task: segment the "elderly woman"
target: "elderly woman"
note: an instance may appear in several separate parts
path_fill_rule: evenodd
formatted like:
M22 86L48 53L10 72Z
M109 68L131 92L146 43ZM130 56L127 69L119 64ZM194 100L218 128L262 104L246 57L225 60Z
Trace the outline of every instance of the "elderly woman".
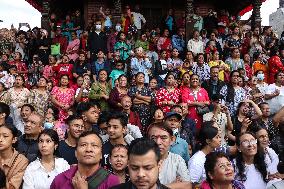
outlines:
M123 96L127 95L128 91L127 84L127 77L124 75L120 75L118 78L118 86L112 89L109 96L109 103L111 106L113 110L120 111L122 110L121 100Z
M179 103L180 102L180 98L181 92L180 94L180 89L176 88L175 85L176 81L176 77L174 73L170 72L166 75L165 80L165 87L161 88L157 91L156 96L155 102L158 107L162 108L163 112L166 113L170 111L171 107Z
M203 114L210 112L208 107L209 103L210 105L209 98L207 91L204 88L200 87L200 80L198 75L194 74L193 74L190 79L190 87L184 87L182 91L181 92L181 99L183 103L187 103L189 107L188 110L189 112L188 117L194 120L195 120L197 129L198 131L201 127L202 119ZM206 113L205 110L202 114L203 109L208 109Z

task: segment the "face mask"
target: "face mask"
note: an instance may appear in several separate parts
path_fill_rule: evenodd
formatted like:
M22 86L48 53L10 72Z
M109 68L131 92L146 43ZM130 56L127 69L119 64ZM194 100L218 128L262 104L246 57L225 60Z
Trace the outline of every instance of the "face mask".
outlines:
M260 81L264 80L264 74L263 73L259 73L258 75L257 73L257 79L262 80Z
M117 32L121 31L121 27L122 26L118 25L115 27L116 31L119 31Z
M47 129L52 129L54 125L52 124L54 123L49 122L45 122L44 124L44 128Z
M96 25L96 30L101 30L101 27L103 26L99 25Z

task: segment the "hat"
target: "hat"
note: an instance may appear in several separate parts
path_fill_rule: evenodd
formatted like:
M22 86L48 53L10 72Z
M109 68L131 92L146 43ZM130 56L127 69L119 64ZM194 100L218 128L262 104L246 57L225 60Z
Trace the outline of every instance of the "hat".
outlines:
M182 119L182 116L179 114L175 112L169 112L167 113L166 114L165 119L175 116L179 121Z

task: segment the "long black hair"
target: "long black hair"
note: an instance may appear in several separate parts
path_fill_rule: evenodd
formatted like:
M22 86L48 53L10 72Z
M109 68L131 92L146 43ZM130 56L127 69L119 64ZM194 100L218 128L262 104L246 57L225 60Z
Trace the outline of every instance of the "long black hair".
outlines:
M226 102L233 102L234 100L235 95L235 91L231 81L227 84L227 89ZM238 73L240 73L236 70L235 70L231 72L230 75L230 79L232 78L233 74L237 72Z
M265 161L265 157L263 149L259 147L259 143L258 145L257 152L255 156L254 157L254 164L256 168L260 173L262 176L262 178L265 182L269 181L267 179L268 172L267 174L267 169ZM245 172L245 165L244 160L242 154L243 153L239 151L237 152L236 161L236 166L238 170L238 172L236 175L240 180L245 181L247 180L247 176ZM240 137L246 134L248 134L252 136L256 139L255 135L253 133L249 132L244 132L239 135L236 140L236 143L238 147L241 145L240 142Z
M38 139L38 143L40 138L43 135L48 135L54 143L55 145L59 145L59 137L56 131L52 129L45 129L39 134ZM54 150L54 154L53 155L57 157L59 156L58 147ZM42 156L40 152L38 152L38 157L42 158L40 157Z

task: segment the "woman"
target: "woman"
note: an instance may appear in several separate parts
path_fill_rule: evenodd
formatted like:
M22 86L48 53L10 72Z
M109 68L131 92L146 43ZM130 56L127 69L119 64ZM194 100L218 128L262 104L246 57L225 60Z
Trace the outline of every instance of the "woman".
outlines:
M51 101L59 110L59 118L61 121L65 120L68 116L68 111L70 108L74 103L74 99L75 91L71 88L68 87L69 81L68 75L61 75L60 80L60 86L58 87L56 86L52 89L51 94Z
M183 90L189 89L190 87L190 79L192 74L189 72L185 72L182 76L182 86L181 84L180 89L182 94Z
M255 27L253 31L252 38L251 36L250 43L250 49L249 51L251 58L255 52L262 52L264 49L265 45L261 35L260 36L261 31L260 33L260 29L259 27Z
M211 62L210 60L208 64L210 67L210 68L214 66L218 66L219 68L219 75L218 73L219 80L223 81L228 80L228 76L230 72L230 67L222 61L219 57L219 52L217 51L216 50L213 54Z
M49 93L46 88L47 84L47 82L46 78L42 77L38 80L37 89L35 89L31 90L31 94L28 100L28 103L31 104L40 115L44 116L45 113L47 109L49 103L50 97Z
M270 53L270 57L268 61L269 75L268 83L271 84L275 82L274 76L275 76L277 72L282 71L284 71L284 65L283 65L279 56L279 53L277 47L273 47L275 48L272 48Z
M226 39L224 46L224 57L227 58L232 50L233 49L240 48L242 44L242 41L240 37L240 29L237 25L232 28L233 33Z
M220 93L224 98L226 103L226 105L229 109L231 113L232 116L235 115L238 104L245 99L246 99L246 92L243 88L239 86L239 79L240 75L238 71L234 70L236 71L232 71L230 75L230 83L229 83L221 88Z
M38 139L39 157L34 161L30 163L25 171L23 178L24 182L23 185L23 189L49 189L52 182L55 177L59 174L65 171L70 168L69 164L62 158L57 158L58 152L59 139L57 133L52 129L44 129L39 135Z
M163 111L165 113L170 112L171 107L179 103L181 94L180 89L176 88L175 89L176 78L175 74L171 72L170 72L166 75L165 80L165 87L159 89L156 94L155 102L156 106L160 107Z
M83 84L78 88L77 88L75 96L75 100L77 103L82 102L88 102L89 100L90 87L91 83L91 79L90 75L86 74L84 74L83 77Z
M258 148L257 144L257 140L255 136L251 133L246 132L242 133L241 133L239 137L237 137L236 143L238 148L237 155L236 159L234 161L236 173L236 180L241 181L244 185L246 189L255 189L253 188L261 189L265 189L267 185L267 177L268 173L266 168L265 159L264 155L261 149Z
M248 54L244 54L243 56L244 64L245 74L246 78L251 79L253 72L252 74L251 61L251 56Z
M85 53L84 52L80 52L79 55L78 59L75 63L73 69L73 77L77 79L79 76L83 76L85 74L91 75L91 65L87 62Z
M127 173L128 152L127 146L120 144L118 144L113 147L110 153L110 160L112 171L113 174L119 177L119 179L120 183L124 183L129 181L130 179L129 175Z
M118 78L118 86L112 89L109 95L109 105L111 106L113 110L120 111L122 110L121 100L123 96L127 95L128 91L127 84L127 77L124 75L120 75Z
M160 123L164 121L164 114L162 109L161 108L157 108L154 110L152 123Z
M39 57L41 62L45 65L47 65L49 61L48 60L50 52L50 48L51 42L50 37L49 39L47 30L43 29L40 29L40 35L38 39L36 39L36 43L37 47L36 49L38 49L38 53L37 53Z
M204 164L206 160L205 156L216 149L214 148L220 147L221 143L221 137L219 132L217 128L218 126L212 121L208 121L210 122L204 122L202 127L199 133L200 149L200 150L195 153L190 159L188 165L189 172L191 173L191 181L196 187L206 179L205 169L204 168Z
M7 91L4 84L0 82L0 102L2 102L6 103L6 102L7 96L6 98L7 94Z
M205 167L206 179L207 180L203 181L200 188L203 189L211 189L224 188L230 189L228 188L235 189L245 189L245 188L242 183L234 179L234 168L230 160L224 153L220 152L211 152L206 156L206 160L204 166Z
M118 51L120 55L120 59L124 61L128 59L131 53L131 49L130 44L129 46L126 42L126 34L122 32L119 32L117 35L117 41L114 46L114 51Z
M279 162L279 158L278 156L273 149L269 147L270 140L269 139L268 133L266 129L259 126L255 126L257 127L252 128L253 134L254 132L259 143L260 147L264 149L265 158L266 166L267 164L267 169L269 174L274 174L278 172L277 169L278 164Z
M66 54L68 55L69 59L73 61L74 62L76 61L79 56L78 53L79 53L80 41L77 37L76 33L77 32L73 31L71 33L71 42L70 40L66 50Z
M252 120L262 116L262 113L260 109L257 104L256 104L251 100L245 100L241 102L240 102L238 106L237 107L236 116L232 116L232 120L234 127L234 129L231 136L231 134L229 134L229 139L234 142L236 141L236 136L237 136L241 133L246 132L252 124ZM255 116L254 114L255 111Z
M249 92L250 100L251 98L253 102L254 101L257 105L258 104L262 102L264 102L264 93L263 95L259 89L258 90L257 84L258 80L257 77L253 76L251 79L248 94Z
M30 91L26 88L24 86L24 81L25 81L23 76L21 75L17 75L15 78L15 82L14 87L8 90L7 95L7 104L14 106L16 108L20 108L29 101L28 100L28 99L30 95Z
M199 53L198 55L197 53L196 59L196 63L193 64L192 70L194 74L198 75L201 82L205 81L206 80L210 79L210 68L208 64L204 62L204 55L203 53Z
M163 34L163 36L159 37L157 44L157 46L158 52L162 52L164 50L166 51L168 56L169 56L172 49L172 45L171 40L169 36L170 34L168 29L164 29Z
M193 74L190 79L190 88L184 88L181 92L181 99L183 103L187 103L188 105L188 113L189 111L188 117L196 121L196 129L200 131L202 120L202 118L203 114L210 112L209 111L208 105L210 104L209 99L208 93L205 89L200 87L200 83L199 76L195 74ZM206 109L206 106L208 111L203 113L202 113L197 109Z
M43 70L43 76L48 80L52 80L55 84L54 77L56 77L52 68L56 63L57 62L57 58L55 56L51 55L49 55L49 65L46 65Z
M226 61L224 62L230 66L230 71L234 71L239 69L240 68L244 69L244 62L242 58L241 60L240 54L240 50L237 48L235 48L231 50L231 56L225 60Z
M6 178L6 188L9 189L18 189L21 187L23 175L26 168L28 164L28 160L24 155L20 154L15 150L13 146L16 143L18 135L18 130L13 126L8 125L4 125L0 127L0 158L1 164L0 166L3 170L5 174Z
M167 74L170 70L167 64L168 57L167 56L167 52L166 50L162 50L160 54L159 60L158 60L155 62L154 71L155 74L159 84L159 86L163 87L165 84L164 85L164 80Z
M145 79L145 74L141 72L137 72L135 80L136 80L136 86L131 87L129 90L128 94L131 98L133 102L133 111L137 112L139 115L141 122L143 128L142 129L145 134L147 127L150 123L151 115L151 103L154 98L152 91L147 87L146 87L144 83Z
M110 83L107 82L108 76L107 71L103 69L101 69L98 74L98 80L92 84L91 90L89 94L89 99L92 100L97 100L101 107L102 112L103 111L107 111L109 110L109 106L108 101L111 89L111 87Z

